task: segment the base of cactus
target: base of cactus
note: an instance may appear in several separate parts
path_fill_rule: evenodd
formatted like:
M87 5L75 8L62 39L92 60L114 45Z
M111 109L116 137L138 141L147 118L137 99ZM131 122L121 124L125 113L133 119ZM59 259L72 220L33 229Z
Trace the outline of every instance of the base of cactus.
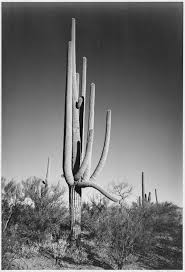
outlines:
M71 186L69 189L69 205L70 215L71 233L71 241L75 241L80 240L81 234L81 199L82 195L81 188L80 188L77 186Z

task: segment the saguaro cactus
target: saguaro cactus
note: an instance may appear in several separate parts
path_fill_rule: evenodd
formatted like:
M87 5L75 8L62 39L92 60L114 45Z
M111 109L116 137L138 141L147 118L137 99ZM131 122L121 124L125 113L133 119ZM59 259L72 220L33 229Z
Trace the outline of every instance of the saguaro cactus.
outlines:
M148 197L148 201L150 204L151 200L151 192L149 192Z
M150 203L151 203L151 193L150 191L147 198L147 195L145 192L145 188L144 177L144 172L142 172L142 206L145 206L145 204Z
M69 187L69 206L71 222L71 238L75 240L80 237L81 229L81 206L82 188L91 187L96 189L109 199L115 202L119 201L98 185L94 183L98 175L104 166L107 156L109 147L111 126L111 111L107 110L106 123L106 127L104 144L101 156L98 165L92 174L90 174L91 168L91 162L94 133L94 115L95 93L95 84L91 83L89 107L88 130L87 138L86 149L85 151L84 138L85 112L86 90L86 77L87 61L86 57L83 57L82 85L81 92L81 95L79 87L80 77L76 72L76 50L75 39L76 31L75 20L73 17L72 21L71 40L68 44L68 54L67 77L65 101L64 139L63 154L63 170L65 179Z
M141 197L139 195L138 202L139 206L141 206Z
M42 197L46 195L48 191L48 182L49 168L49 158L48 156L47 167L46 172L46 176L45 180L42 180L42 183L45 185L41 187L41 195L40 193L41 197Z
M145 191L144 178L144 172L142 172L142 206L144 206L145 200Z
M156 202L158 205L158 203L157 190L155 188L155 194Z

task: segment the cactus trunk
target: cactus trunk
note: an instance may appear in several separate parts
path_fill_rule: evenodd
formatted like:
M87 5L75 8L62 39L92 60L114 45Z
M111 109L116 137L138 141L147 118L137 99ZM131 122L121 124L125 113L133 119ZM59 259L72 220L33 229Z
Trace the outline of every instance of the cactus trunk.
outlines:
M76 186L71 186L69 189L69 198L70 214L71 236L71 240L76 240L80 238L81 232L81 188L80 188Z

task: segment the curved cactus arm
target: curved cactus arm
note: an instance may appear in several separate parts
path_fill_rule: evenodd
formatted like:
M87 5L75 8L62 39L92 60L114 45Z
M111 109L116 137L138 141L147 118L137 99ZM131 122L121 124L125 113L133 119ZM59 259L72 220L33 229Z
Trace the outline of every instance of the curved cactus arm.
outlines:
M79 184L78 182L78 186L82 188L90 187L95 189L99 191L101 193L106 197L114 202L119 202L120 200L114 197L103 189L103 188L96 184L92 182L80 182Z
M80 168L79 169L77 173L76 173L74 178L76 181L80 179L84 173L87 167L91 153L93 140L93 130L90 130L89 133L87 141L86 152L85 156Z
M63 162L63 167L64 175L65 179L68 184L68 185L72 185L74 182L74 178L73 178L71 161L72 157L72 51L71 42L69 42L68 49L68 63L67 80L67 84L65 102L65 116L64 135L64 143Z
M94 131L94 115L95 99L95 84L93 83L91 83L90 99L89 102L89 113L88 128L89 130L93 130ZM92 151L92 147L93 143L92 143L90 151L89 160L87 168L85 171L83 179L87 181L88 181L90 177L91 163ZM93 132L92 138L93 136L92 142L94 138L94 133Z
M106 122L106 127L105 138L104 145L100 160L96 168L91 176L90 181L94 181L97 177L98 175L101 171L105 164L106 159L108 154L110 140L111 124L111 110L109 110L107 111Z

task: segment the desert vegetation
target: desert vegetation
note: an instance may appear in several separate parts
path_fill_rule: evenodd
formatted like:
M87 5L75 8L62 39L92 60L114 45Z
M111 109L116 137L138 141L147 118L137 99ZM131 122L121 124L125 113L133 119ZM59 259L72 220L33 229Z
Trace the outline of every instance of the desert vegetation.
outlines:
M181 209L172 203L150 203L150 205L142 206L135 202L129 205L126 201L118 203L114 203L104 197L99 196L91 199L87 202L82 203L81 234L81 239L76 243L71 243L70 234L70 216L68 207L65 198L65 190L60 183L54 186L48 186L47 190L40 179L33 177L21 182L9 181L2 179L2 269L132 269L182 269L182 213ZM111 187L120 193L120 189L128 195L129 187L123 184Z

